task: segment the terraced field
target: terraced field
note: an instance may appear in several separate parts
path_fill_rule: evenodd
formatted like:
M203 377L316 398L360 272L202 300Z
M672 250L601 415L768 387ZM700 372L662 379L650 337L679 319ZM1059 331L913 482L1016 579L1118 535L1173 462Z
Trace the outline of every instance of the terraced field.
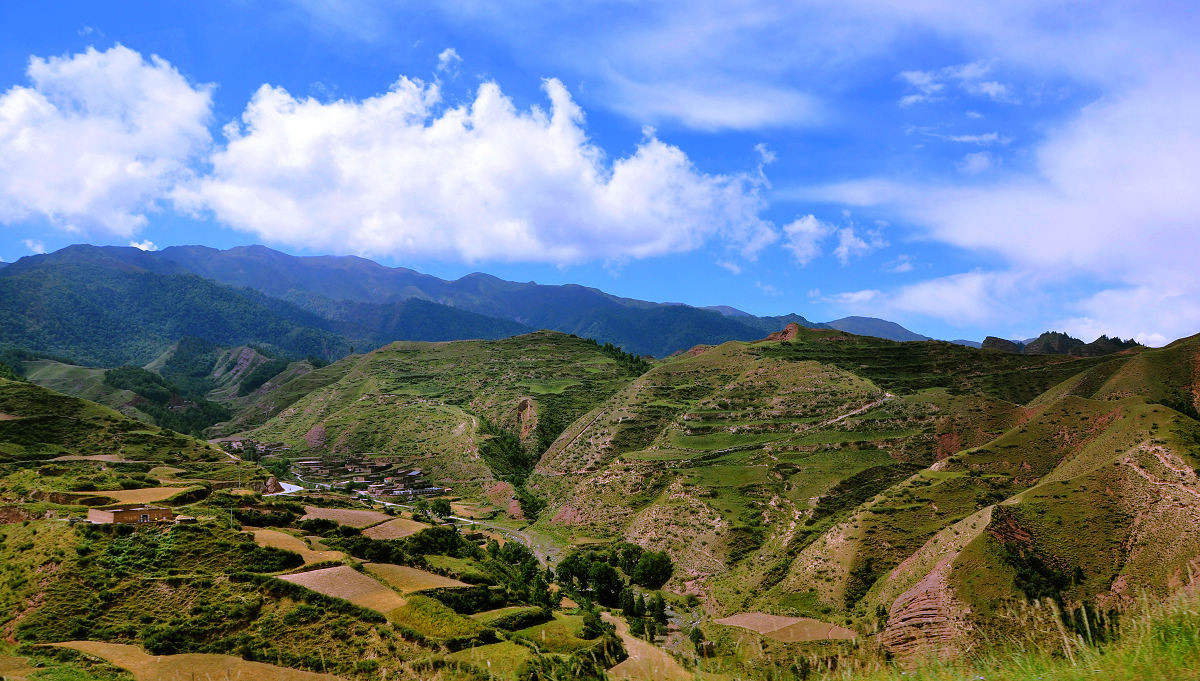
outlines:
M280 579L299 585L325 595L346 600L356 605L386 614L390 613L404 605L406 601L393 590L376 580L348 566L338 566L281 576Z
M137 681L194 681L198 679L242 679L258 681L340 681L336 676L286 668L247 660L235 656L204 654L150 655L133 645L89 641L71 641L54 645L75 650L102 658L116 666L129 671Z

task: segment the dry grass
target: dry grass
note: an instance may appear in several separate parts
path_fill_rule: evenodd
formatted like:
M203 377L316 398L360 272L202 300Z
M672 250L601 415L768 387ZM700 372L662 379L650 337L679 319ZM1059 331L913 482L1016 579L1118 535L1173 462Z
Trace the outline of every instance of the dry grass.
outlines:
M793 642L856 638L856 633L852 630L833 624L810 618L780 616L754 612L747 612L716 620L716 623L750 630L782 642Z
M0 655L0 679L15 681L25 681L25 679L40 670L29 666L29 662L25 658L4 655ZM0 413L0 417L5 416Z
M656 681L687 681L694 678L693 674L680 665L671 655L659 648L643 640L630 636L628 624L623 618L617 618L604 612L601 617L607 622L614 625L628 654L628 658L611 668L608 673L611 679L636 679L644 681L652 679Z
M406 537L431 527L430 525L406 518L399 517L363 530L363 535L371 539L397 539Z
M334 521L342 525L358 528L364 528L384 522L394 518L380 511L349 509L336 509L311 506L305 506L305 514L301 520L318 519L325 519Z
M304 540L284 532L266 529L243 528L253 533L255 542L261 546L269 546L300 554L306 564L343 559L345 555L339 551L320 551L312 550Z
M455 660L469 663L497 678L510 678L514 676L521 664L532 655L527 647L508 641L498 643L467 648L451 654L449 658Z
M465 587L469 585L464 582L407 566L389 564L367 563L365 567L368 573L401 592L408 593L434 588Z
M142 504L159 502L186 491L201 489L194 486L192 487L164 487L124 490L101 491L95 493L115 499L120 504Z
M69 648L101 658L132 673L136 681L193 681L199 679L219 679L223 681L339 681L336 676L285 668L258 662L250 662L234 656L206 654L187 654L160 656L151 656L136 646L90 641L74 641L52 645Z
M104 455L65 455L48 459L51 461L57 462L62 461L95 461L111 463L119 463L128 461L120 455L106 454Z
M279 577L282 579L332 597L341 598L357 605L386 614L404 605L406 601L395 591L365 574L359 572L348 566L339 566Z

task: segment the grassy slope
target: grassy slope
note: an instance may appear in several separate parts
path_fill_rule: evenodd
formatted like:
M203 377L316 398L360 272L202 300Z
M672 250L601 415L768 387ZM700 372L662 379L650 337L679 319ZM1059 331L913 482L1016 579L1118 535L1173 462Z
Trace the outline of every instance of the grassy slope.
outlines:
M131 404L137 396L132 391L115 388L104 383L105 369L83 367L65 364L51 360L36 360L23 363L27 380L38 385L66 394L95 402L119 411L125 415L148 423L152 422L151 417Z
M541 332L499 341L464 341L449 343L394 343L369 354L350 358L287 383L276 392L281 396L302 392L294 384L314 382L325 383L278 412L252 434L262 439L287 441L297 451L329 451L397 453L410 456L437 479L451 481L483 480L492 477L479 452L481 416L519 436L525 449L536 450L538 439L536 424L560 429L629 382L628 373L591 343L559 333ZM530 399L536 415L519 416L521 401Z
M566 538L621 536L670 551L679 566L674 587L703 588L719 613L747 607L827 618L850 616L862 631L875 630L875 606L886 609L948 554L962 554L945 578L971 597L956 603L993 617L986 603L1015 604L1023 588L994 546L993 504L1015 511L1051 570L1084 572L1083 582L1066 588L1067 601L1097 600L1121 605L1131 589L1165 590L1188 579L1187 563L1200 549L1188 527L1195 526L1195 482L1191 418L1146 400L1190 408L1183 398L1195 395L1196 338L1160 350L1089 359L1007 355L932 342L903 344L806 329L789 343L730 344L662 364L572 426L540 461L534 485L553 499L538 527ZM750 388L756 366L786 385L802 385L805 366L826 403L800 401L791 410L767 381ZM881 387L897 397L834 424L829 418L877 395ZM942 533L964 539L926 559L906 561ZM961 576L984 568L999 575L988 584L963 583ZM848 375L834 380L830 365L851 370L870 382ZM1130 518L1164 517L1127 528ZM1163 555L1130 546L1163 546ZM830 391L861 384L861 393Z
M0 420L0 461L43 460L62 455L119 455L125 458L149 461L205 460L224 456L205 443L137 421L101 405L65 395L33 384L0 380L0 413L18 418Z

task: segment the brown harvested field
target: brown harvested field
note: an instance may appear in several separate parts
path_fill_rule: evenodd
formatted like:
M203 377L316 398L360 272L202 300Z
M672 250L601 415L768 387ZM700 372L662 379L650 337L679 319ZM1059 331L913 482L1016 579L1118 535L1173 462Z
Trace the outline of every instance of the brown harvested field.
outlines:
M290 534L275 530L252 528L247 527L242 530L253 533L255 542L261 546L268 546L285 550L300 554L306 564L335 560L343 560L344 554L339 551L319 551L310 549L308 544L303 540Z
M138 646L90 641L73 641L51 645L72 649L101 658L118 667L128 670L137 681L195 681L201 679L237 681L339 681L341 677L247 661L235 656L207 654L187 654L156 656L149 655Z
M404 605L406 601L395 591L371 577L348 566L338 566L295 574L281 576L280 579L302 586L326 595L344 599L354 604L386 614Z
M810 618L777 616L763 613L741 613L714 621L719 624L744 628L783 642L793 642L838 639L852 639L858 635L852 630L833 624Z
M2 413L0 413L0 421L9 420L15 420L19 417L16 416Z
M460 581L415 568L391 564L367 563L364 566L368 573L401 592L410 593L428 589L439 588L466 587L470 585Z
M715 620L715 623L748 629L761 633L766 633L796 623L799 618L747 612Z
M795 642L840 639L849 640L857 637L856 632L847 628L813 619L801 618L800 622L772 631L766 634L770 638L784 642Z
M371 539L397 539L406 537L431 527L430 525L406 518L399 517L363 530L363 535Z
M142 504L159 502L183 492L203 488L192 486L190 487L165 487L124 490L101 491L93 493L115 499L120 504Z
M325 519L334 521L342 525L358 528L364 528L384 522L394 517L378 511L362 509L344 509L324 508L312 506L305 506L305 514L300 520L319 519Z

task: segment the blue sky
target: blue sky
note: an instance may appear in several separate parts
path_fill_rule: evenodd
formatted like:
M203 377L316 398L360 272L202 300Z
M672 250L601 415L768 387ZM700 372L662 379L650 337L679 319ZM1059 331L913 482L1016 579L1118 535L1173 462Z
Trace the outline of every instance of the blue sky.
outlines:
M326 0L216 1L205 3L7 3L0 7L0 260L81 242L155 247L198 243L222 248L259 242L295 254L352 253L450 278L478 270L520 281L586 284L626 296L699 305L727 304L758 314L798 313L818 321L854 314L884 317L940 338L1025 337L1056 328L1090 340L1103 332L1157 344L1200 331L1200 45L1200 17L1194 3L854 1L707 3L414 3Z

